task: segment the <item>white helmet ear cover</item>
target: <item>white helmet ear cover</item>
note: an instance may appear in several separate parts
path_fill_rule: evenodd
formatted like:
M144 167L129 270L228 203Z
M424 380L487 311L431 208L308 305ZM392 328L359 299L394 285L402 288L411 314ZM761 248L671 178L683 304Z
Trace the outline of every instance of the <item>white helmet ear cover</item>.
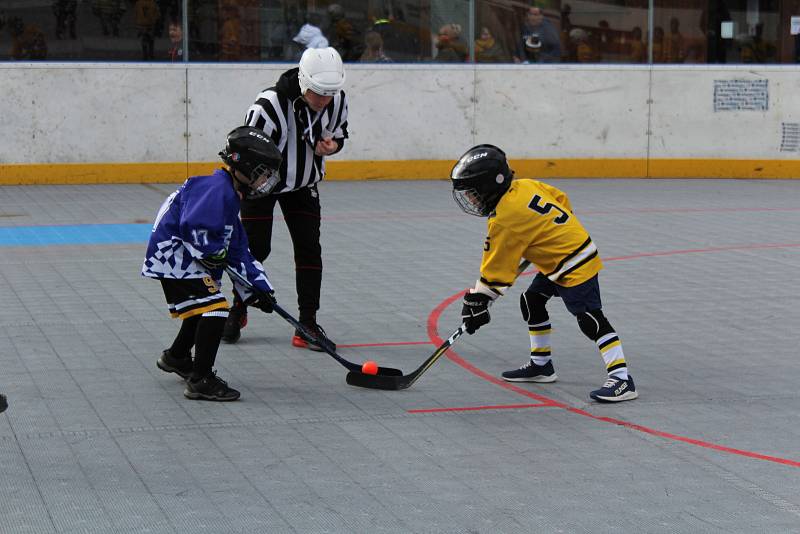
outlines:
M342 59L334 47L316 49L310 48L303 53L299 63L298 79L302 96L309 89L321 96L335 96L343 88L345 81L345 74Z

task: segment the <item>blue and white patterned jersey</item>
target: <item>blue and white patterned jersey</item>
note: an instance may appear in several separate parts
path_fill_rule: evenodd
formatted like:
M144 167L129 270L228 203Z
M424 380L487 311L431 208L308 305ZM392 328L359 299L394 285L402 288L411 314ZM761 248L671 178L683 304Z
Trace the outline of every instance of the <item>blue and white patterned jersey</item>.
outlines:
M259 289L270 293L273 289L261 264L250 253L246 234L239 218L240 199L233 185L233 179L227 171L218 168L212 175L191 177L165 200L156 216L142 269L142 276L153 278L188 279L210 277L220 285L224 268L209 269L196 260L220 255L227 250L227 263ZM244 299L248 298L251 292L234 281L237 290Z

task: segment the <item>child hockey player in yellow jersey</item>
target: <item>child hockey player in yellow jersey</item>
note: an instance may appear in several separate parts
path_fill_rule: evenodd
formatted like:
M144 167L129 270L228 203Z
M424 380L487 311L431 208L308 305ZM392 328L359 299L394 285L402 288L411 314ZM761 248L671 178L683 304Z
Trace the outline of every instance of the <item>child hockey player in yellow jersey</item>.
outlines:
M550 337L551 327L546 305L550 297L561 297L569 312L575 315L581 331L596 344L605 362L608 378L602 387L590 393L590 397L601 402L616 402L634 399L638 396L633 380L628 371L621 343L615 331L602 312L598 276L602 263L592 239L573 213L570 202L565 193L547 184L531 179L512 180L515 173L509 168L504 151L492 145L485 144L473 147L458 160L451 173L454 199L467 214L488 217L488 233L485 241L479 281L464 295L462 317L468 333L472 334L490 321L489 305L514 283L521 258L530 261L540 270L520 299L522 315L528 324L531 346L531 359L518 369L501 373L504 380L514 382L553 382L557 379L551 359Z

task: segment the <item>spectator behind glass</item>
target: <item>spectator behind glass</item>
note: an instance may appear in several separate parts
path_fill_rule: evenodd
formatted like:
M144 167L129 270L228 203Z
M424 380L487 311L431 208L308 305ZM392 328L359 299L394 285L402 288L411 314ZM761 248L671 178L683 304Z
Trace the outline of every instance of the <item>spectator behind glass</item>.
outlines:
M92 13L100 19L103 35L108 37L109 33L115 37L119 37L119 22L127 8L124 0L92 0Z
M501 45L494 37L489 28L484 26L481 29L480 37L475 41L475 52L476 62L481 63L501 63L508 62L509 58Z
M168 52L168 58L173 62L179 62L183 61L183 32L181 22L174 19L168 23L168 34L170 42L170 48Z
M741 63L767 63L772 61L775 55L775 47L770 43L763 39L763 23L758 23L755 27L755 33L752 37L747 36L740 40L741 44Z
M561 57L562 61L570 61L569 57L571 48L570 44L569 33L572 28L571 17L571 6L568 4L564 4L561 9L560 33L559 34L561 50Z
M361 62L374 62L381 63L392 62L392 59L386 56L383 49L383 41L381 36L378 32L370 30L365 35L365 49L360 59Z
M664 31L662 27L656 26L653 33L653 63L664 63Z
M436 46L438 51L434 61L439 62L466 62L468 55L468 49L466 44L461 39L461 26L457 24L451 23L442 26L439 31L437 39Z
M159 9L159 18L155 26L154 33L155 37L162 37L165 24L169 24L173 20L177 19L180 15L181 5L181 0L157 0L157 4Z
M613 44L613 40L611 34L610 25L608 21L603 19L603 20L598 21L598 30L590 35L593 40L592 45L595 51L598 60L608 53L610 48Z
M672 17L670 20L670 33L664 39L663 54L665 63L684 63L686 56L686 52L684 39L679 29L680 24L678 18Z
M63 39L68 28L70 39L76 39L76 22L77 0L54 0L52 6L56 21L56 39Z
M646 46L642 40L642 30L639 26L633 28L631 35L630 51L629 58L629 63L645 63L647 60Z
M405 22L403 11L399 8L395 7L392 15L387 11L383 17L375 20L371 29L379 33L383 41L383 48L387 55L394 61L418 61L421 56L421 46L418 29Z
M583 28L574 28L569 32L570 44L570 62L583 63L599 62L597 51L590 41L589 35Z
M513 58L515 63L550 63L560 61L561 54L559 34L550 21L545 18L541 8L534 6L528 8L518 41L516 53Z
M322 31L317 20L320 17L309 14L309 18L305 24L303 24L298 33L294 36L293 41L302 47L299 52L300 56L307 49L316 49L329 47L329 42Z
M12 39L12 44L10 52L11 58L15 60L46 60L48 51L44 33L37 25L24 23L22 19L18 17L13 17L7 20L9 34Z
M135 22L137 34L141 41L142 53L142 59L146 61L155 59L154 50L154 33L156 25L159 19L159 9L154 0L137 0L134 6Z
M225 6L222 13L223 21L220 31L220 48L219 61L239 61L241 57L241 23L238 8L234 6Z
M800 34L794 36L794 41L795 45L794 50L794 59L795 63L800 63Z
M331 46L337 49L343 61L358 61L362 55L364 49L364 45L362 41L362 33L355 27L353 23L346 18L344 10L340 4L331 4L328 8L328 13L330 20L330 25L328 33L331 39Z

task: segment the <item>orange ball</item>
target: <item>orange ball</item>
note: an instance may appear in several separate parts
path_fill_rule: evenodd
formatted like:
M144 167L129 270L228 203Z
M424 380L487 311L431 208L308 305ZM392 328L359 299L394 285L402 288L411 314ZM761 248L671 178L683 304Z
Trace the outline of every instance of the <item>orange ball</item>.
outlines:
M362 366L362 374L376 375L378 371L378 366L376 362L370 360L365 362Z

